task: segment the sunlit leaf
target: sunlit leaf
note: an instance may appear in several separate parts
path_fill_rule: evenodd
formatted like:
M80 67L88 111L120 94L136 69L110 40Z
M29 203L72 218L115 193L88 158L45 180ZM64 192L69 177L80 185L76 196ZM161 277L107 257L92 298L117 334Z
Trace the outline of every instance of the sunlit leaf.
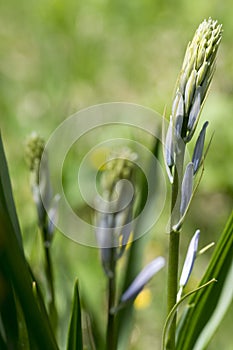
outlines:
M199 292L190 299L188 308L184 313L179 323L177 333L177 341L176 350L188 350L193 349L194 346L205 327L208 327L208 322L212 322L211 320L219 304L230 269L232 265L233 239L233 212L229 219L217 245L214 252L207 270L200 284L203 284L214 277L218 282ZM220 315L215 321L215 330L222 318L222 312ZM210 338L210 333L207 337Z
M35 342L36 346L34 349L49 349L54 350L58 349L55 338L48 320L47 316L43 310L39 308L32 291L32 280L28 264L25 258L21 243L21 233L18 225L18 221L12 194L10 180L8 172L7 164L1 139L0 139L0 214L0 231L1 253L1 258L2 264L1 269L4 269L11 283L16 294L22 309L27 327Z
M207 348L206 347L216 331L225 314L233 300L233 287L232 289L233 281L233 262L232 265L227 276L222 292L217 305L209 321L203 330L199 337L197 342L195 344L194 350L201 350L205 348Z
M82 333L81 312L81 307L79 294L78 281L76 281L74 289L73 302L72 312L69 329L67 345L67 350L82 350L83 348Z
M20 231L19 222L16 212L13 196L11 186L7 164L3 145L1 135L0 136L0 208L3 207L9 214L9 219L10 219L20 246L22 249L22 239Z

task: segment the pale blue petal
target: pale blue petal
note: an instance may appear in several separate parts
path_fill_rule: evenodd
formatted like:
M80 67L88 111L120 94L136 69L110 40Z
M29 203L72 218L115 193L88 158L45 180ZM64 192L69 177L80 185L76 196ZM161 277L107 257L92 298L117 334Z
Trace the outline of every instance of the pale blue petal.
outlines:
M181 192L181 199L180 212L182 216L185 212L188 206L192 195L193 187L193 164L191 161L187 166L185 172L182 183Z
M169 125L167 132L165 143L165 154L166 162L169 168L170 167L174 165L174 140L173 125L173 121L172 116L170 116L170 120Z
M158 257L147 265L146 266L138 275L134 280L127 290L124 292L121 298L121 302L125 302L131 299L132 300L138 295L146 284L165 264L165 259L162 257Z
M190 242L186 256L182 271L180 279L180 286L184 287L187 283L189 278L192 271L196 256L197 251L198 249L198 245L200 233L200 230L197 230L194 235Z
M208 122L205 122L200 133L196 142L196 143L192 159L192 161L194 165L194 174L196 173L199 168L202 158L204 145L205 139L206 129L208 125Z
M201 107L201 89L202 88L198 87L195 93L194 100L194 101L191 108L189 115L188 124L187 126L188 130L192 130L199 115Z

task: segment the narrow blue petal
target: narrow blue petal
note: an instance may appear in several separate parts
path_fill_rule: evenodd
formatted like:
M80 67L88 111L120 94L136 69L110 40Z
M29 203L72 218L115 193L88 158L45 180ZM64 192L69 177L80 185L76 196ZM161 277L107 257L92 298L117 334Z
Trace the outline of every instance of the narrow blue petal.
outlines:
M60 199L60 195L58 194L56 195L55 195L54 199L53 199L51 207L48 212L48 233L51 235L53 235L56 224L57 226L58 218L58 206Z
M172 116L170 116L170 120L169 125L167 132L165 143L165 154L166 162L169 168L170 167L174 165L174 142L173 125L173 121Z
M201 89L202 88L198 87L195 93L194 100L194 101L191 108L189 115L188 123L187 127L190 132L193 128L200 112L201 106Z
M202 158L204 145L206 132L206 129L208 125L208 122L205 122L201 130L195 145L192 161L194 165L194 174L196 173L199 168Z
M180 279L180 286L184 287L187 283L189 278L192 271L196 256L197 251L198 249L198 245L200 233L200 230L197 230L194 235L190 242L186 256L182 271Z
M158 257L147 265L146 266L138 275L134 280L127 290L124 292L121 298L121 302L125 302L129 300L133 300L141 291L146 284L165 264L165 259L162 257Z
M185 212L188 206L192 195L193 187L193 164L191 161L187 166L185 171L182 183L181 192L181 199L180 212L182 216Z
M172 116L174 117L176 113L178 102L179 104L180 94L181 96L180 92L177 92L172 105Z

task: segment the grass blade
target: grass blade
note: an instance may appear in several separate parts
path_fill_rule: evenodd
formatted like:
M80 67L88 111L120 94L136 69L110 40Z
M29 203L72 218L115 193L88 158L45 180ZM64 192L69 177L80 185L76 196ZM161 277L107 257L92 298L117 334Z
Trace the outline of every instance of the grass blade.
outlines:
M207 270L200 284L202 285L214 277L218 282L205 289L200 291L191 298L189 304L188 308L179 322L177 333L177 339L176 350L188 350L193 348L203 330L211 319L221 298L221 297L228 274L232 265L233 239L233 213L231 213L230 217L216 247ZM215 322L215 330L222 318L222 315ZM210 340L210 333L208 337Z
M1 274L1 300L0 307L1 319L4 329L5 336L8 348L17 348L19 333L16 308L13 290L11 285L9 281L7 280L7 276L4 276L4 271L1 271L0 276ZM0 258L0 266L2 266L2 262Z
M21 236L19 223L17 215L13 197L9 175L7 163L6 161L4 149L2 141L1 134L0 135L0 209L2 205L9 214L9 217L11 222L14 229L15 234L18 240L18 242L21 248L22 248L22 238Z
M67 350L82 350L83 348L82 333L81 312L81 306L79 294L78 281L76 281L74 288L73 304L71 317L69 329L67 346Z
M199 337L197 342L195 344L194 350L201 350L206 348L217 329L224 316L226 312L233 300L233 291L232 287L233 283L233 264L232 264L222 291L218 304L215 310L206 326L203 330Z
M21 241L21 235L14 203L12 193L9 175L4 151L2 141L0 136L0 222L0 238L1 270L3 270L11 283L15 293L19 301L24 314L26 325L35 342L35 349L49 349L54 350L58 349L55 338L47 318L47 315L40 310L33 294L32 287L32 281L28 265L23 252Z

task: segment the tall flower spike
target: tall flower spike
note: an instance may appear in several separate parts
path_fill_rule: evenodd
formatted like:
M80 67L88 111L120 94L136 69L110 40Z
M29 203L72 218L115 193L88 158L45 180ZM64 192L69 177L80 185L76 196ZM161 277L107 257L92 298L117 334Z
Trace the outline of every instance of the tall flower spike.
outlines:
M184 117L182 125L182 136L185 142L190 141L196 128L200 114L213 74L215 67L216 56L222 36L222 26L218 24L218 22L210 18L202 22L198 28L192 40L188 45L181 71L178 81L176 94L174 102L177 100L177 96L182 95L184 103ZM177 116L173 111L174 125L177 125Z

